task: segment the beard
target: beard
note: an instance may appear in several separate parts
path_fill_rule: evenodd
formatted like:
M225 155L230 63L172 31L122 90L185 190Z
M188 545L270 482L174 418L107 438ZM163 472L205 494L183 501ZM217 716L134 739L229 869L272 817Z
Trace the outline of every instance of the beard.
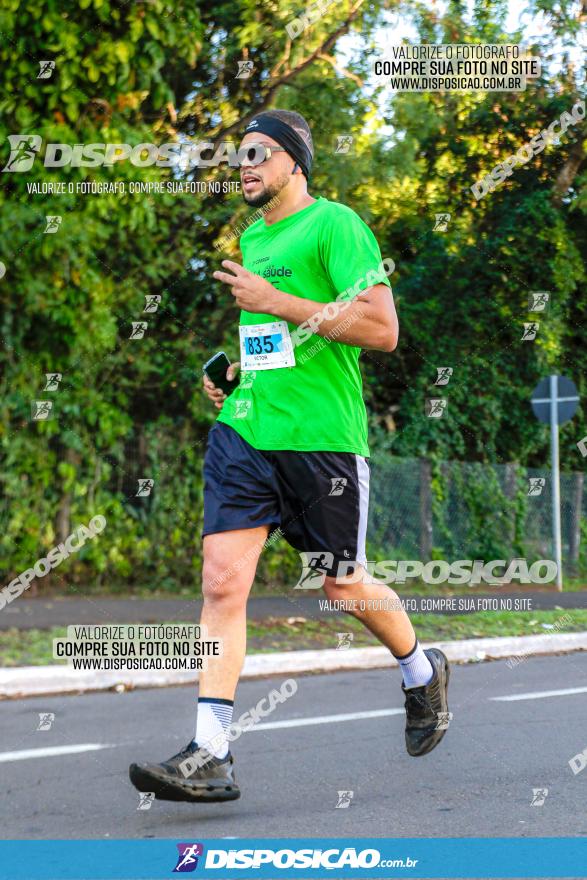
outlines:
M243 193L243 198L247 205L258 208L263 207L282 191L288 184L290 180L290 175L284 174L269 186L263 188L260 194L254 197L248 197Z

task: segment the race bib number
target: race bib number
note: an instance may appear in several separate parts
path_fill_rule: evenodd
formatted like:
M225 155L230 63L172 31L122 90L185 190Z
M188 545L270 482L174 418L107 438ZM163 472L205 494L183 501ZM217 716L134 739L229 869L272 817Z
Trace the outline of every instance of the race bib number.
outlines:
M253 370L274 369L295 366L295 360L292 342L286 321L278 321L256 325L243 325L239 327L241 356L241 370Z

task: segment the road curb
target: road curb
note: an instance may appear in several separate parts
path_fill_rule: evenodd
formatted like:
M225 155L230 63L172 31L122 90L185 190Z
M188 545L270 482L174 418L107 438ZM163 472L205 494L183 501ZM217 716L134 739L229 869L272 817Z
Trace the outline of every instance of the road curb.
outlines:
M95 691L163 687L197 683L197 673L189 671L78 671L62 665L0 668L0 699L73 694ZM397 666L395 658L383 647L311 650L252 655L246 658L241 679L252 679L278 675L306 674L383 668ZM560 654L587 650L587 632L563 634L559 633L514 637L498 637L442 642L425 642L424 647L440 647L451 661L457 663L477 662L515 657L521 660L533 655Z

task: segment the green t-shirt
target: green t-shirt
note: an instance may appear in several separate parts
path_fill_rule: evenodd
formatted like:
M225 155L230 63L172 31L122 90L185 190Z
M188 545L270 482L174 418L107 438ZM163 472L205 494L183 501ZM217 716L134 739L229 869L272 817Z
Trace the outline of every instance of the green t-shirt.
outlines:
M368 456L367 423L359 364L360 348L329 340L308 331L296 334L296 325L288 323L290 332L297 343L294 347L295 366L241 373L241 383L225 401L218 420L229 425L254 447L261 450L324 451L342 451ZM323 303L351 299L361 290L379 283L389 284L382 263L379 247L372 232L352 209L321 197L309 206L271 225L260 219L246 230L240 241L244 268L269 280L278 290ZM281 319L271 315L243 311L240 317L240 325L272 323ZM344 327L345 312L341 310L339 320Z

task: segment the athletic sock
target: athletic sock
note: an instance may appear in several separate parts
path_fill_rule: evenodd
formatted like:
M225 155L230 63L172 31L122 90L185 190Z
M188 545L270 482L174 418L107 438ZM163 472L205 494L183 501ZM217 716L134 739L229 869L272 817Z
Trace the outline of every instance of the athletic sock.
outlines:
M413 688L427 685L432 679L434 675L434 671L432 665L417 640L414 647L407 655L400 657L396 656L400 666L403 678L403 684L405 689Z
M204 697L198 699L195 741L199 747L204 748L211 754L220 759L226 757L228 750L228 743L224 735L232 722L234 702L230 700Z

